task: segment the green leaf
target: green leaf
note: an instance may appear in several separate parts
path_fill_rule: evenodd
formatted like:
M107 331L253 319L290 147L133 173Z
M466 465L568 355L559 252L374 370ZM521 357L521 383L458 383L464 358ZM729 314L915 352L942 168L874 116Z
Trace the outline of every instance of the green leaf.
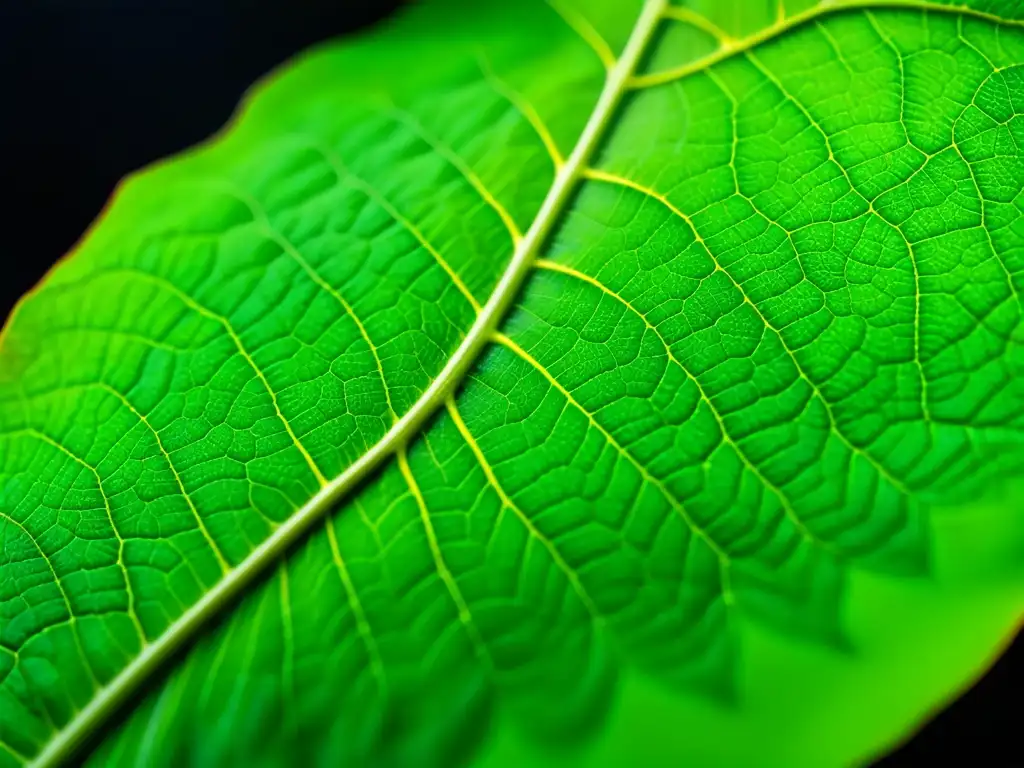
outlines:
M970 3L779 0L434 2L417 5L377 32L311 51L258 87L228 130L205 147L132 176L83 242L16 309L0 345L0 767L83 758L96 765L430 765L651 764L829 766L861 761L896 741L983 670L1024 614L1024 326L1024 7L1016 0L974 0Z

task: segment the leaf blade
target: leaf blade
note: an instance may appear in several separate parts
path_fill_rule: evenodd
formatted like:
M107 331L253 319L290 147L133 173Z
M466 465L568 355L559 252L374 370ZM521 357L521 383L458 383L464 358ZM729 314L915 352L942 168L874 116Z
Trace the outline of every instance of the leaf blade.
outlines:
M215 647L209 673L201 678L200 701L211 701L214 696L230 713L253 695L245 688L255 681L230 682L244 678L240 673L253 666L272 670L293 670L284 676L290 679L302 655L296 655L295 643L310 642L301 629L290 625L291 614L317 615L316 603L297 613L289 607L293 570L298 583L304 584L310 593L318 583L315 564L333 560L346 597L355 633L364 639L367 664L379 669L380 662L373 662L374 626L391 627L390 637L396 630L396 617L387 615L390 609L409 620L419 614L415 604L397 610L385 600L372 611L363 608L357 593L370 591L372 582L365 575L354 581L347 554L350 540L362 542L361 547L375 534L378 560L393 543L403 541L404 533L418 521L432 543L430 559L410 542L409 560L420 564L410 568L411 574L391 576L397 582L396 595L432 593L433 604L447 599L454 603L455 621L445 625L441 618L430 619L444 637L457 632L450 627L464 626L467 638L450 640L460 650L429 649L440 656L449 654L448 664L453 658L484 658L497 646L495 658L488 662L494 677L504 666L517 669L526 680L532 678L532 688L522 683L502 681L500 698L511 709L540 711L539 691L546 690L551 698L551 704L536 724L523 717L527 726L534 725L543 731L544 722L556 724L554 733L570 733L594 728L603 716L599 710L608 702L617 666L610 660L623 650L610 648L621 643L639 658L642 667L656 663L672 668L678 685L703 691L728 702L736 696L737 686L733 676L736 648L729 585L734 578L744 596L740 602L761 620L775 621L780 629L810 635L841 645L847 641L838 616L832 616L842 593L840 575L830 574L813 540L807 550L799 539L823 539L826 544L838 545L845 556L860 558L873 569L918 571L928 563L918 555L923 552L922 508L917 498L906 493L908 483L896 475L906 475L908 467L898 465L899 472L885 466L893 461L891 451L880 461L871 442L868 449L861 447L859 433L856 442L841 431L853 422L845 414L842 424L834 411L843 401L822 394L824 389L834 387L827 371L815 367L828 356L813 356L786 337L793 336L792 309L779 300L778 288L738 259L722 261L721 251L735 232L716 224L702 209L688 214L684 195L680 199L675 192L658 192L657 176L665 169L686 178L685 160L654 162L654 180L648 184L643 178L644 164L657 157L657 141L653 153L649 142L631 142L629 115L642 115L643 93L630 103L625 126L619 126L607 146L603 146L600 166L604 167L610 161L613 170L589 172L592 179L582 188L579 204L590 204L594 222L624 209L628 226L607 227L603 234L581 235L576 210L571 211L555 235L550 262L561 266L551 271L561 278L584 275L582 282L599 291L595 306L593 297L579 296L571 306L559 305L558 290L545 293L544 280L551 286L554 274L543 278L535 275L498 336L503 351L483 347L489 339L488 325L473 323L466 337L475 340L476 347L465 347L465 338L435 365L442 373L420 377L419 384L401 383L400 368L391 368L390 380L397 383L395 399L400 403L425 403L419 410L413 404L404 417L414 414L398 431L385 432L387 413L395 414L385 361L370 332L375 321L372 316L360 320L356 310L359 302L340 298L331 281L291 245L287 235L277 231L269 216L252 215L259 221L263 236L289 258L294 274L304 273L320 289L319 297L341 306L342 315L353 320L347 336L364 346L363 358L355 366L380 372L381 396L374 398L377 410L371 418L378 422L366 434L417 434L433 409L448 401L454 379L472 371L459 402L487 401L487 392L501 393L522 423L532 425L525 431L535 435L551 432L551 444L571 449L578 461L585 455L591 466L611 477L608 487L594 491L593 481L563 473L563 481L575 494L575 504L562 504L570 513L554 508L559 515L545 515L545 504L524 481L554 457L546 457L544 461L514 461L506 446L519 442L525 454L537 448L505 429L502 440L486 439L497 429L488 413L500 412L504 407L499 398L488 407L468 407L467 415L456 420L457 408L428 427L422 440L417 440L406 455L403 447L397 475L392 467L385 470L380 482L386 489L363 511L362 518L385 512L370 523L360 520L367 530L347 529L345 537L338 536L332 526L308 545L321 553L280 571L272 591L277 604L263 591L253 608L238 613L245 618L231 623L246 639L239 641L245 665L228 668L227 678L215 671L225 664L225 644ZM827 447L810 458L823 463L827 469L848 474L851 486L875 489L867 496L851 500L849 510L858 504L873 504L872 513L864 527L842 531L842 527L804 522L821 515L821 510L838 504L835 500L807 502L806 493L800 500L801 511L786 497L803 474L820 470L808 469L807 456L800 461L776 461L771 458L780 443L767 428L773 425L737 415L749 404L749 393L730 391L728 377L719 378L720 365L706 357L716 344L707 344L702 351L684 336L674 342L662 338L667 319L657 304L637 312L635 306L649 303L643 293L629 293L630 283L619 280L615 288L604 284L600 270L595 274L557 260L566 252L574 258L591 250L608 250L603 243L610 236L632 227L642 244L634 250L645 260L655 256L643 243L644 234L650 240L652 222L658 222L655 232L672 230L669 240L655 243L655 248L665 249L683 241L686 254L702 250L701 258L685 267L697 272L684 277L697 283L699 293L708 279L709 301L723 302L734 309L719 316L713 325L725 327L744 351L739 356L754 361L759 378L755 384L777 398L769 416L775 419L788 412L807 434L823 432L827 434L821 444ZM521 552L522 537L541 543L550 559L537 566L534 559L508 563L500 557L485 569L496 575L519 568L536 578L552 566L562 573L562 589L573 588L580 602L557 602L558 611L543 600L543 593L538 593L546 621L552 622L559 630L546 638L534 628L532 641L505 636L507 619L496 619L492 611L470 606L483 598L465 593L461 585L479 557L459 545L456 532L459 526L445 516L428 514L427 509L445 510L456 491L448 464L464 467L484 482L484 491L491 494L494 534L506 542L505 557ZM775 88L774 101L758 107L765 115L775 110L780 102L790 106L790 117L802 117L811 127L818 129L830 159L835 157L829 134L780 77L773 77L762 61L773 49L744 55L745 70L734 61L722 61L720 74L716 65L707 74L723 94L729 90L728 82L746 88L742 96L732 95L732 112L737 136L731 142L733 182L739 194L744 186L754 185L755 191L747 200L756 217L764 217L783 234L773 249L791 247L799 262L803 248L814 246L813 239L803 240L802 230L782 221L793 213L781 207L786 190L779 192L751 171L750 156L744 157L746 176L741 179L736 154L749 140L739 138L739 105L756 105L764 84L751 84L752 72ZM316 429L316 419L309 420L305 431L301 427L296 432L282 411L302 414L300 395L289 404L276 396L269 378L282 375L282 358L263 349L263 363L257 364L256 354L248 352L247 341L234 331L220 310L194 311L206 321L204 335L212 335L212 326L221 325L228 332L216 343L233 345L252 372L246 390L263 388L267 391L257 408L264 414L262 424L277 419L275 431L269 434L277 445L291 447L298 454L292 460L294 467L304 463L315 480L319 473L322 484L327 477L313 457L334 454L334 458L318 459L335 467L344 466L344 457L337 458L337 448L329 439L320 440L321 448L307 451L297 435L307 439ZM507 231L514 243L519 230L519 215L513 213L515 206L506 207L490 190L483 173L464 163L455 151L417 123L408 133L416 142L427 144L443 162L452 177L461 177L461 183L471 188L484 214L495 228ZM475 288L459 286L452 274L460 274L460 269L448 267L416 223L417 232L404 225L396 207L389 201L391 190L381 191L358 176L354 182L388 214L393 226L402 227L454 286L452 303L472 307ZM554 199L550 189L546 200L556 199L548 215L543 214L547 201L540 204L541 224L528 248L512 254L510 269L522 268L510 284L525 276L533 253L556 218L554 211L568 197L574 174L583 167L578 157L574 168L572 152L567 166L572 170L563 177L564 165L555 176ZM445 693L453 702L472 702L471 710L481 720L487 716L495 694L487 676L471 669L458 672L458 683ZM590 693L578 694L576 690L550 690L538 682L537 673L525 660L545 666L532 642L547 642L552 659L564 664L566 648L577 650L576 664L548 672L555 678ZM173 476L178 477L174 455L180 455L180 448L163 446L159 428L146 423L153 416L141 417L142 410L129 406L128 411L135 411L137 431L150 433L148 439L156 447ZM916 319L909 324L913 327L913 347L923 420L929 426L936 419L928 412L930 397L924 392L927 381L921 351L921 323ZM598 510L598 522L616 529L635 517L645 521L636 530L623 531L625 542L601 533L586 521L586 499L596 497L605 507ZM365 732L355 727L351 739L382 739L387 727L385 709L352 717L351 723L361 723ZM700 490L693 471L672 469L672 461L701 459L700 450L711 452L703 456L721 486ZM612 381L616 376L634 377L630 385L644 393L641 398L658 405L648 411L618 404L619 387ZM862 202L852 204L839 195L833 202L856 224L865 202L869 211L880 220L876 226L885 228L885 217L872 209L873 202L862 195ZM670 613L678 634L689 637L670 648L651 641L667 630L651 620ZM736 538L729 514L740 509L753 509L754 535ZM544 141L544 132L553 137L557 131L538 131L536 125L544 123L536 116L531 120L527 110L519 109L521 119L538 135L539 151L550 161L555 139ZM233 748L223 734L211 738L199 754L202 760L217 761ZM953 460L934 450L933 467L908 474L915 490L926 487L937 470L933 468ZM643 568L654 568L668 584L680 579L684 593L681 604L664 591L657 579L646 584ZM156 714L142 731L138 745L131 747L151 756L154 753L153 739L162 726ZM273 706L257 696L259 703L245 722L254 741L260 732L259 723L273 712ZM466 736L459 730L429 736L439 753L460 751L456 741ZM356 454L355 463L348 465L369 473L373 464L404 440L394 440L377 453ZM268 646L257 631L269 610L272 624L282 629L282 647ZM625 336L616 334L616 312L632 310L643 328ZM285 529L286 535L266 540L282 542L267 559L283 554L296 518L289 516L283 524L270 518L276 537ZM921 316L921 277L912 258L913 282L904 278L904 286L913 298L915 319ZM900 235L913 258L913 246L899 226L916 226L913 216L891 225L892 242L884 241L884 245L898 250ZM582 631L578 623L582 620L587 625L596 617L611 615L616 617L616 627L607 633ZM494 304L495 324L516 292L504 287L504 276L496 280L501 300ZM657 381L647 360L656 356L665 361L658 370L669 371L670 357L688 361ZM810 597L813 612L793 600L807 584L818 584L823 591ZM440 571L443 591L427 590L422 581L424 573L416 568ZM392 530L386 546L380 536L381 527L392 526L387 522L391 510L404 522ZM588 609L582 594L590 594L585 580L597 581L600 600ZM834 26L838 34L851 34L843 25L855 17L834 15L823 35ZM886 190L890 197L883 199L899 221L903 201ZM567 536L564 519L572 520L572 526L588 528L586 538ZM221 215L229 220L237 215L237 203L245 207L245 199L224 204ZM623 188L616 199L594 188L600 184L618 184ZM721 208L722 220L742 233L742 222ZM179 476L178 485L184 500L196 517L201 519ZM856 180L837 162L840 177L857 193ZM525 526L524 520L563 517L562 522ZM301 217L282 217L283 225L301 231ZM295 157L285 156L286 164L309 170ZM462 502L467 509L475 509L479 500L468 496ZM465 436L481 434L475 452ZM441 447L465 444L460 456ZM673 299L694 295L684 284ZM866 409L868 416L876 416L881 407L875 402ZM190 301L200 306L188 293L176 297L186 306ZM448 375L444 371L457 370L460 375L437 386ZM806 293L813 282L788 286L787 290L798 287ZM626 164L624 175L615 174L615 162ZM783 532L771 540L763 538L773 528ZM314 189L320 184L315 173L306 181ZM797 447L813 448L813 441L797 440ZM610 376L596 363L602 360L614 372ZM217 685L230 693L213 689L210 680L225 679ZM575 333L579 342L567 343L565 333ZM581 310L593 306L594 316L580 316ZM820 188L834 186L833 181L816 180ZM527 628L536 617L518 617ZM700 193L713 188L710 185L686 190ZM123 236L110 228L110 243ZM383 748L380 743L361 745L368 750ZM503 610L515 613L522 606L506 605ZM405 701L402 705L417 711L416 701ZM399 656L415 656L410 647L399 653ZM786 161L798 170L792 151ZM415 668L401 673L416 680ZM259 283L235 280L242 288ZM999 259L999 250L990 237L993 254ZM680 221L691 231L680 236ZM570 614L560 622L557 617L562 609ZM798 295L800 301L812 301L813 295ZM1008 285L1012 290L1014 281L1006 268ZM666 443L665 434L678 434L674 440ZM193 258L203 258L202 252L187 252ZM426 391L424 395L411 396L406 391ZM301 486L294 491L295 499L305 492ZM894 15L886 21L900 23L902 18ZM488 452L502 461L486 461ZM362 477L345 481L354 487ZM528 511L514 514L521 503ZM631 499L641 513L628 508ZM768 341L751 342L759 334ZM655 552L652 547L668 547L667 551ZM711 267L710 275L702 275L701 269ZM642 428L654 429L649 435L642 435ZM641 627L631 634L629 623ZM342 752L353 747L335 744ZM979 179L973 179L981 199ZM877 24L869 13L864 21ZM572 706L564 706L567 695L573 702ZM923 186L914 195L928 194ZM544 474L557 470L557 461ZM159 704L151 711L159 713L164 711ZM238 249L253 248L253 245L239 244ZM607 106L608 116L612 111L614 99ZM388 118L389 130L394 130L394 121ZM603 557L615 566L601 565ZM1006 328L1006 319L1001 319L999 329ZM631 199L627 196L638 192L642 197ZM949 174L946 166L940 166L940 173ZM1005 408L1015 402L1010 394ZM589 613L592 620L581 619L583 613ZM503 355L511 351L518 361ZM494 499L498 502L498 512L493 512ZM473 746L470 742L460 746L467 750ZM412 749L408 744L393 749ZM326 655L323 648L313 655ZM451 333L448 338L455 339L459 332ZM470 349L459 358L460 349ZM793 569L783 574L779 567ZM738 429L740 437L729 437ZM432 479L425 485L420 477ZM725 546L716 542L724 536ZM478 363L478 351L485 357ZM707 87L687 84L686 88ZM765 500L774 493L775 501ZM457 565L452 571L448 560ZM596 143L596 130L590 144ZM729 354L721 359L728 364ZM658 529L653 539L651 528ZM758 253L760 258L772 251ZM348 518L357 519L349 510ZM639 155L632 147L641 147ZM102 483L97 481L102 496Z

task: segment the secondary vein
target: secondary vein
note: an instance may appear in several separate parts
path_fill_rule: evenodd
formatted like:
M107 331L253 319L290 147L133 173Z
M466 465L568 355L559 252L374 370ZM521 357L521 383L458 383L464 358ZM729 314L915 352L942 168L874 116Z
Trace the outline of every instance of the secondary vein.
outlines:
M836 12L879 9L908 9L947 14L965 15L999 24L1024 27L1024 20L1010 19L961 5L942 5L926 0L823 0L817 4L787 18L783 17L774 24L739 40L726 38L713 53L682 65L656 72L643 74L630 79L629 88L640 89L676 81L705 70L715 64L779 36L787 31L805 23Z

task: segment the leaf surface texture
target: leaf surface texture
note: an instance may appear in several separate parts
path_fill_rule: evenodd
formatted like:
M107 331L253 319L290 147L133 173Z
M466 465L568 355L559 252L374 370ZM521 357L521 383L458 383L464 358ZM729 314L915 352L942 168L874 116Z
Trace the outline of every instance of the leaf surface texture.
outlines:
M1024 330L1024 7L1013 0L976 0L963 7L921 2L437 2L415 6L382 30L312 51L257 87L228 131L204 147L133 176L79 247L17 308L0 344L0 766L60 762L82 747L96 765L264 764L371 765L534 764L551 755L599 763L654 758L700 764L846 765L886 746L973 676L1018 623L1024 604L1024 528L1016 491L1024 453Z

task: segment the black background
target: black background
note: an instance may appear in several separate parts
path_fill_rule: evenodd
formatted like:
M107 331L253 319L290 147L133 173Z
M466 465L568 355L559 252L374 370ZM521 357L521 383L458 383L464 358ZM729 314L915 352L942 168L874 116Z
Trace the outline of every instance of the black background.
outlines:
M73 244L99 212L118 179L130 171L206 138L227 120L246 87L277 64L315 42L378 22L400 5L396 2L359 3L339 0L0 0L0 179L8 202L0 209L0 317L5 317L16 300ZM979 683L895 753L877 763L877 768L948 765L1006 768L1024 765L1024 640L1020 639Z

